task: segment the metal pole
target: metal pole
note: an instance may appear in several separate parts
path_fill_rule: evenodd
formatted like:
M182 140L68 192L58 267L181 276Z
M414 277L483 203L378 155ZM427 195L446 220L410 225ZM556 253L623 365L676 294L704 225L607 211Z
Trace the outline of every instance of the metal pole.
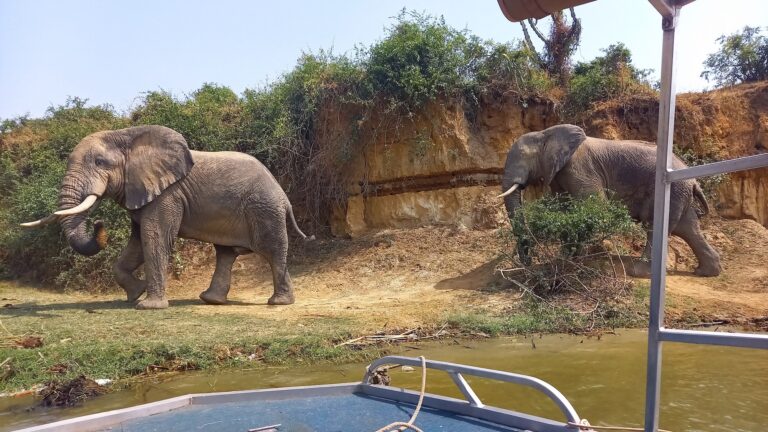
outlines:
M675 33L679 9L674 6L674 16L664 16L662 21L663 35L663 43L661 73L661 88L657 142L657 158L655 187L651 266L652 272L650 292L650 311L648 343L646 397L645 416L645 432L656 432L658 428L662 353L659 332L663 328L664 318L665 289L666 273L670 187L666 173L671 169L675 103L675 67L674 63Z

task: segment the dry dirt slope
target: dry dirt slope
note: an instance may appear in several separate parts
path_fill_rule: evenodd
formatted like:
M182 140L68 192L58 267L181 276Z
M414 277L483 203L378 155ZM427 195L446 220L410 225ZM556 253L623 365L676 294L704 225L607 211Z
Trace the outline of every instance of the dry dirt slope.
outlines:
M295 322L305 318L340 317L359 323L360 331L376 331L381 329L439 325L447 313L463 308L480 308L501 312L517 301L518 293L494 273L499 243L497 230L470 230L452 227L433 227L407 230L384 230L352 240L333 239L317 241L309 245L294 247L291 269L297 294L297 304L287 307L266 307L265 303L271 292L271 276L266 265L253 255L240 257L233 273L233 285L228 306L195 308L200 313L246 313ZM754 323L765 328L768 311L768 230L752 220L724 220L711 218L705 221L706 235L722 254L724 271L718 278L699 278L691 274L695 261L686 244L674 238L671 244L668 284L668 317L679 322L701 322L723 320L736 323ZM189 271L179 280L172 281L168 291L171 298L193 298L206 288L213 269L211 254L201 254L198 262L188 262Z

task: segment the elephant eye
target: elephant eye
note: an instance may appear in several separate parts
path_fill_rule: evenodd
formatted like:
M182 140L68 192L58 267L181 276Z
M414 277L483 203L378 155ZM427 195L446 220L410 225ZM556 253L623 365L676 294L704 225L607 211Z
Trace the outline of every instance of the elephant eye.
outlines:
M108 164L107 160L101 157L96 157L95 160L95 165L98 167L104 167L108 165Z

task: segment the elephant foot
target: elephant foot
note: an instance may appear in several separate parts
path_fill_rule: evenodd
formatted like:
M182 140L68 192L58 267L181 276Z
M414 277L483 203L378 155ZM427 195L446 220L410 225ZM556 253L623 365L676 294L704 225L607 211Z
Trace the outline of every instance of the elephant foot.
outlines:
M279 294L275 293L269 298L268 303L270 305L289 305L294 303L295 301L294 295L289 293Z
M629 276L639 278L651 278L651 265L650 261L638 260L633 260L627 268L627 272Z
M132 289L126 288L125 290L127 294L127 302L132 303L136 301L146 290L146 286L140 286L140 287Z
M169 304L167 299L151 298L149 297L139 302L136 306L136 309L142 310L155 309L163 309L168 308Z
M707 277L716 277L721 273L721 269L719 265L715 267L713 266L700 266L695 269L694 274L698 276Z
M210 290L203 291L199 296L199 298L208 304L217 305L223 305L227 303L227 298L209 289Z

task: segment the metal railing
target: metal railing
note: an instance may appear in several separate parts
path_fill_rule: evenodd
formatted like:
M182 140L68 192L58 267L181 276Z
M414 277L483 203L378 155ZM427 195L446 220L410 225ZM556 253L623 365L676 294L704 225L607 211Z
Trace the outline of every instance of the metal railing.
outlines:
M670 342L768 349L768 335L741 333L723 333L668 329L664 327L664 312L669 219L670 184L676 181L768 166L768 153L676 170L672 168L672 146L674 127L675 95L675 31L681 8L692 0L649 0L662 16L663 39L661 77L661 88L657 142L657 158L652 245L650 309L648 344L645 420L645 432L654 432L658 430L662 349L662 342Z
M447 372L469 404L481 408L485 406L465 379L464 375L474 376L522 385L537 390L545 395L555 403L566 418L568 422L579 423L580 419L574 408L561 392L548 383L540 379L530 376L476 367L461 365L440 361L426 360L426 368ZM367 384L375 371L381 366L390 364L405 365L416 367L421 367L421 359L399 356L387 356L377 360L367 367L362 383Z

